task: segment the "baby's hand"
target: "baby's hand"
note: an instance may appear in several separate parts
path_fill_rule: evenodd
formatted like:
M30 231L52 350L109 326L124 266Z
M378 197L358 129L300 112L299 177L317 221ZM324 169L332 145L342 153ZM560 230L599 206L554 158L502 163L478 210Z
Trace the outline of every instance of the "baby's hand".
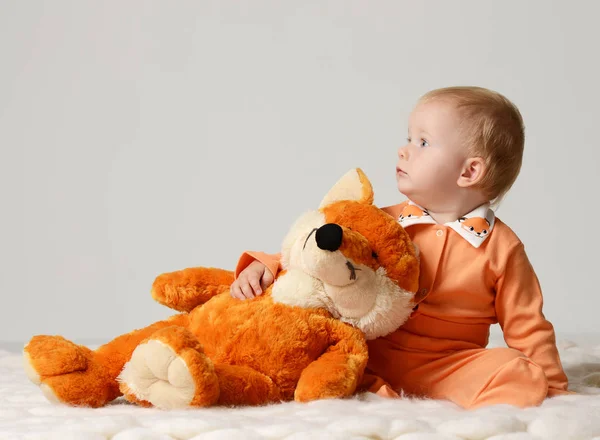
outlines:
M242 271L231 286L230 291L231 296L240 299L250 299L256 296L261 295L263 291L273 283L274 278L270 271L266 269L266 266L257 260L255 260Z

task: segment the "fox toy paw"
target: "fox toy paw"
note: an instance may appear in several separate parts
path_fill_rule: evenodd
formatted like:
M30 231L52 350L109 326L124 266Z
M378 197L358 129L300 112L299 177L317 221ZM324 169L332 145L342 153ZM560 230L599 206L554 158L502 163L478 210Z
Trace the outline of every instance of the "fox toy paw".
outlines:
M137 403L150 404L163 409L185 408L191 406L208 406L216 403L219 397L219 383L212 363L204 353L200 344L192 334L184 328L171 327L159 331L141 344L135 349L131 358L125 366L118 379L121 391L127 400Z
M117 397L119 393L117 384L110 379L100 364L94 358L94 354L90 349L75 344L59 336L36 336L24 347L24 367L28 378L39 387L48 400L72 405L97 407L102 406Z

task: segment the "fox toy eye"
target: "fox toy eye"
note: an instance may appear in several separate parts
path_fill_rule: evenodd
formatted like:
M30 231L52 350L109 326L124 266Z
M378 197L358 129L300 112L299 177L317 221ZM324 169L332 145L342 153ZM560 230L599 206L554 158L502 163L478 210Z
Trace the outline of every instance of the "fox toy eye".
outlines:
M378 259L378 255L377 253L373 251L372 254L372 256L374 259Z

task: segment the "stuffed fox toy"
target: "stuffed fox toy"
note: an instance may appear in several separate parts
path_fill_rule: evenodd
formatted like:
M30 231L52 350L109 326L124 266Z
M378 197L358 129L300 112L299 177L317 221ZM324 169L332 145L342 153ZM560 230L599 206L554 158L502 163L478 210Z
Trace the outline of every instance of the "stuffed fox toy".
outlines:
M161 275L153 282L152 295L155 300L180 312L168 319L118 337L94 351L58 336L34 336L24 349L24 366L29 378L38 385L49 400L72 405L100 407L122 395L131 402L165 409L219 405L257 405L290 400L303 401L350 396L360 388L368 358L366 340L385 335L397 329L411 314L419 274L417 254L405 231L396 220L373 205L373 189L361 169L353 169L340 179L325 197L318 210L306 213L291 228L282 245L282 268L274 284L261 296L243 301L231 297L228 291L235 275L229 271L211 268L191 268Z

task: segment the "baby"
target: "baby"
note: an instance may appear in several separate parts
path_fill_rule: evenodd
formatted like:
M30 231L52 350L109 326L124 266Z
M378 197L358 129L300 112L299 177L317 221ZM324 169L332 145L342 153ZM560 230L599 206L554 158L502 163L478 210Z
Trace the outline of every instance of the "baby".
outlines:
M398 189L408 200L398 205L382 208L400 221L420 251L421 268L420 289L416 294L417 309L402 327L390 335L369 342L368 386L371 391L390 396L397 396L395 389L410 395L450 400L465 408L474 408L494 404L510 404L521 407L537 406L547 397L570 393L555 342L553 326L543 315L540 285L520 240L510 228L495 216L491 208L507 193L519 174L524 146L524 129L522 117L514 104L498 93L479 87L453 87L430 91L421 98L410 115L407 143L398 150L396 177ZM279 256L247 251L242 256L236 269L236 280L231 287L232 296L242 299L259 295L271 283L279 268ZM508 348L487 349L490 325L500 323Z

